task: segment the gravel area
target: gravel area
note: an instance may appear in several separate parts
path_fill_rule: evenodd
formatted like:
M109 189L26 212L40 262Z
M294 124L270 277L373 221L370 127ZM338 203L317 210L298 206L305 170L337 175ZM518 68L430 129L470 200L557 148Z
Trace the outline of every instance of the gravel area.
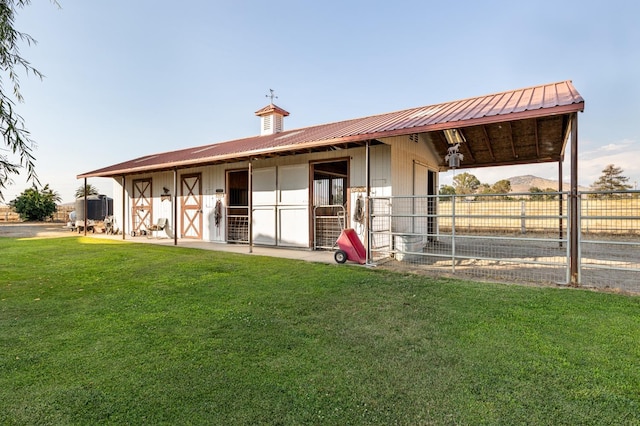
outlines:
M48 222L43 223L35 222L30 222L26 223L4 223L0 224L0 237L25 238L52 238L78 235L69 229L62 223Z

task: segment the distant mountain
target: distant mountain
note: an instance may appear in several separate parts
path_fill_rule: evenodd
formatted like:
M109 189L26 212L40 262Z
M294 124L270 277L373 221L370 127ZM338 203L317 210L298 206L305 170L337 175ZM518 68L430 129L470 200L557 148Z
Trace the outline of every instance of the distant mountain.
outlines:
M511 184L511 192L516 193L528 193L531 187L535 187L539 188L543 191L550 188L557 192L558 188L558 181L543 178L531 175L524 175L520 176L516 176L507 178ZM570 191L570 183L565 182L563 185L563 191ZM579 186L578 190L588 190L589 188Z

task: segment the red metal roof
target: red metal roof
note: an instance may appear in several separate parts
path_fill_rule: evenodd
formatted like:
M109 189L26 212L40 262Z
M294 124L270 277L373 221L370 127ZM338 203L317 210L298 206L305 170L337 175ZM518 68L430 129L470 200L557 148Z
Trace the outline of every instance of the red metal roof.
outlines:
M78 178L89 177L105 177L159 170L240 160L259 155L293 153L301 150L408 134L429 132L453 128L458 128L577 112L584 110L584 101L570 80L554 83L471 98L366 117L285 131L271 135L258 136L150 155L78 175Z

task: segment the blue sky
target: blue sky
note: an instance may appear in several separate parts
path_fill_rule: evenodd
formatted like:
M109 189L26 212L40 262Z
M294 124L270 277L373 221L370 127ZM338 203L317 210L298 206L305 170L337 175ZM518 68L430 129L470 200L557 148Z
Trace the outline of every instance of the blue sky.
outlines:
M590 186L608 163L622 167L632 184L640 179L640 30L637 22L640 6L630 1L489 1L477 2L405 1L383 2L359 1L241 1L190 0L182 2L159 0L60 0L60 9L46 0L36 0L19 14L15 26L38 40L37 46L24 46L20 53L47 77L43 81L22 74L21 87L26 102L17 106L38 145L36 166L42 184L47 183L68 203L82 182L75 175L146 154L258 135L260 121L253 113L270 102L265 96L272 87L278 97L274 102L291 113L284 125L290 129L570 79L585 99L585 112L579 115L580 185ZM557 179L557 163L513 168L471 170L482 182L491 183L503 178L527 173ZM18 196L29 184L19 177L4 193L6 202ZM92 178L89 182L110 196L112 181ZM441 174L441 184L451 180L451 172Z

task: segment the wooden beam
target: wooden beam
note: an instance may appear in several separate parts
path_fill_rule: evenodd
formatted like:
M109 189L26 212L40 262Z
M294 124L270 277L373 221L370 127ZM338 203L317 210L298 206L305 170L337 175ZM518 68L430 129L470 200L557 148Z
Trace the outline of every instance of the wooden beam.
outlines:
M512 127L511 122L507 122L508 130L508 135L512 150L512 154L514 159L518 159L519 157L516 151L516 150L513 137L513 131ZM539 154L538 152L538 156L539 158Z
M538 131L538 120L537 118L533 120L535 121L534 122L535 137L536 151L537 157L540 157L540 147Z
M468 155L473 163L474 161L475 163L475 158L472 151L470 142L466 137L463 132L463 129L460 129L458 130L466 142L466 143L461 144L461 146L466 146L467 150L466 156L467 155Z
M492 149L489 136L485 125L483 125L482 128L485 138L485 143L489 152L491 156L492 160L496 161L496 159Z

